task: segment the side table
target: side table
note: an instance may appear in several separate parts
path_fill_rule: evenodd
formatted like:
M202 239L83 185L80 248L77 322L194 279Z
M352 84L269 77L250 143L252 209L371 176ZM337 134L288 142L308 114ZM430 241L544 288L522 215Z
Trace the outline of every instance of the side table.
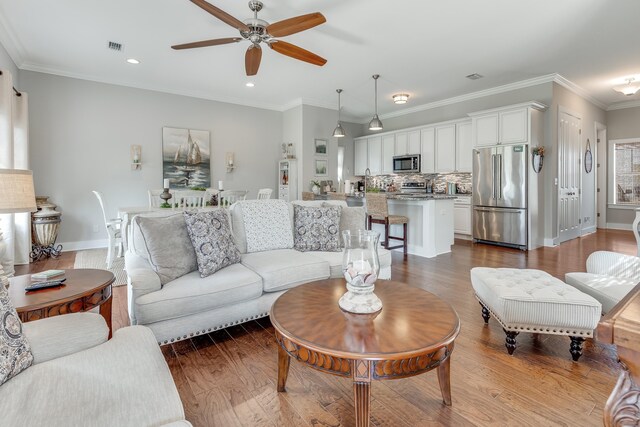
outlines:
M15 307L21 321L26 322L64 314L88 311L98 306L100 314L104 317L109 328L109 339L112 335L112 285L115 280L115 276L107 270L91 269L71 269L65 271L66 280L63 286L45 289L33 292L25 292L25 287L32 283L31 274L21 275L9 279L10 285L8 289L10 298Z

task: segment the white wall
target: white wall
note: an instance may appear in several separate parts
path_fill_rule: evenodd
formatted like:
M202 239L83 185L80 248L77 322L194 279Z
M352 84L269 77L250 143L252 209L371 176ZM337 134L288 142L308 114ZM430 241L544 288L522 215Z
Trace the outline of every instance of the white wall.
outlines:
M12 74L14 85L15 87L19 88L19 71L16 65L11 58L1 43L0 46L0 70L8 70Z
M103 192L109 207L109 216L116 216L116 207L147 205L147 189L160 188L162 183L161 151L163 126L206 130L210 131L212 160L211 169L213 185L223 179L226 189L250 189L250 197L255 197L258 188L265 187L277 188L277 167L282 139L282 113L230 104L26 71L21 71L21 89L29 93L30 109L30 159L33 170L37 195L49 195L63 213L61 228L58 240L71 249L85 245L81 242L101 240L106 238L98 204L91 192L95 189ZM142 145L142 170L131 171L130 148L132 144ZM236 170L228 174L223 164L226 151L235 152Z

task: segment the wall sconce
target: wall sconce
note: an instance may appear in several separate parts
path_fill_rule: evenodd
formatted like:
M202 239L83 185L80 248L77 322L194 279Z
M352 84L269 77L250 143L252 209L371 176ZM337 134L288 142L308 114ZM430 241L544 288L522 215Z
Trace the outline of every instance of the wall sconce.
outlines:
M139 145L131 145L130 149L131 163L131 170L141 170L141 146Z
M227 152L225 162L227 170L227 174L233 171L235 167L234 157L234 153L232 152Z

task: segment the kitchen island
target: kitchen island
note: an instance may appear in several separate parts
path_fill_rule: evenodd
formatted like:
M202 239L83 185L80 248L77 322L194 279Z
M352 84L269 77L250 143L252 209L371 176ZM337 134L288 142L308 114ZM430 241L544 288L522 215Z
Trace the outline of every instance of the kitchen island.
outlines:
M388 194L388 204L389 214L406 216L409 220L407 225L408 233L408 253L430 258L451 251L451 246L454 242L454 201L457 196L449 195L432 195L418 194L414 195L402 194ZM403 232L402 225L390 225L390 235L401 237ZM380 232L384 237L384 225L372 224L372 230Z

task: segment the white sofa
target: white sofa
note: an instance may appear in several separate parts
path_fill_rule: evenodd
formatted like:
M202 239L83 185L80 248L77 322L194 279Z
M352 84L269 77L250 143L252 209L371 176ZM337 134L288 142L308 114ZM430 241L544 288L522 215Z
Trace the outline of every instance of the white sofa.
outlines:
M640 258L608 251L596 251L589 255L586 262L586 272L574 272L565 274L565 282L583 292L593 297L602 304L602 314L607 313L635 287L640 281Z
M247 253L247 239L244 231L241 201L229 208L232 230L236 244L241 254L241 262L225 268L206 278L201 278L199 271L194 271L163 285L149 263L138 222L140 216L133 218L130 230L130 243L125 259L128 282L129 313L131 324L144 325L150 328L161 345L199 335L258 318L267 316L274 301L289 288L312 281L342 277L342 252L300 252L293 249L284 249ZM379 254L381 268L380 279L391 279L391 253L380 247ZM289 204L289 219L293 231L293 206ZM339 205L344 209L358 209L347 207L345 202L336 201L328 203ZM323 202L311 201L298 204L320 206ZM365 229L365 216L363 210L361 228ZM176 215L175 210L164 215Z
M117 330L111 340L107 341L108 328L102 316L92 313L75 313L43 319L23 324L23 332L29 342L34 358L33 365L0 386L0 426L81 426L85 427L130 426L191 426L185 419L182 403L165 360L150 329L139 326L129 327Z

